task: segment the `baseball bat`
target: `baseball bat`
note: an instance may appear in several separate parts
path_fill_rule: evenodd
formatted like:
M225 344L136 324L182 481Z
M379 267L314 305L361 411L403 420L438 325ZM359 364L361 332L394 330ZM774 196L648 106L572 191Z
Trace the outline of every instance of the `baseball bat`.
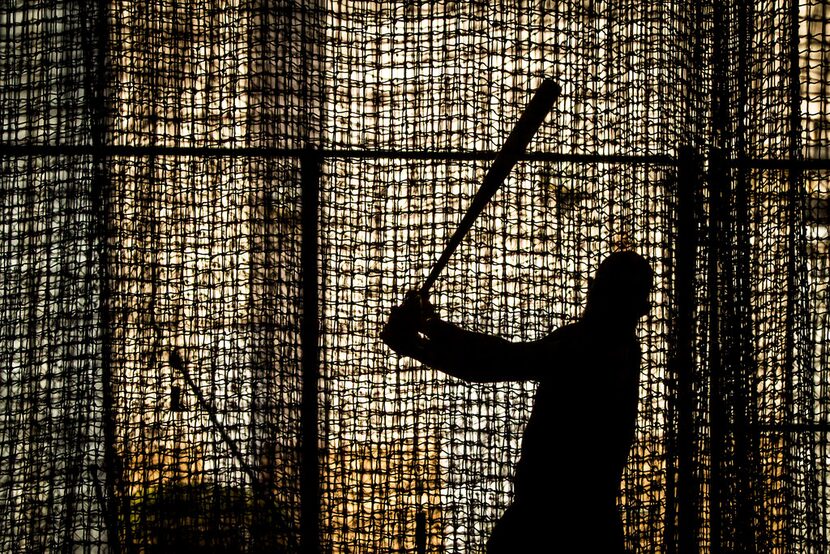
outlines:
M420 294L425 297L432 286L446 265L450 257L472 226L475 220L498 189L520 157L524 154L528 145L554 104L562 89L552 79L544 79L538 88L492 163L470 205L456 230L451 237L420 290Z

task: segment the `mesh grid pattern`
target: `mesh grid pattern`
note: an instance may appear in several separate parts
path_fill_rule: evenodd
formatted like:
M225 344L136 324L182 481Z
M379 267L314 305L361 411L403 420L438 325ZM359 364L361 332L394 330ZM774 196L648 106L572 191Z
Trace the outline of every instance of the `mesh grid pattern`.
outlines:
M348 545L351 552L373 548L415 550L417 513L423 513L427 523L426 550L478 548L511 498L511 467L518 458L520 434L532 406L534 384L466 385L394 356L374 338L388 310L429 268L454 223L455 205L468 203L486 166L480 163L439 162L428 165L395 160L332 163L327 167L322 208L324 267L324 294L327 342L324 371L326 421L332 421L326 435L333 463L324 464L324 513L329 513L333 545ZM646 327L638 441L625 479L626 518L633 540L647 547L659 540L664 525L667 327L672 301L667 282L671 261L661 234L672 231L673 201L664 168L621 168L603 164L585 169L568 164L529 163L521 167L477 223L464 250L450 264L447 277L432 294L443 316L472 329L494 333L510 339L534 340L579 316L587 284L583 278L611 246L627 241L643 245L658 274L657 309ZM384 183L381 194L366 196L346 175L369 176ZM382 498L390 499L384 510L362 520L360 510ZM642 203L650 204L650 210L635 210ZM406 226L391 225L405 219Z
M220 522L204 540L232 550L284 546L297 531L300 381L299 358L299 230L297 164L290 161L166 157L150 160L113 159L110 174L119 192L113 199L112 213L118 215L110 250L112 289L111 310L120 316L114 320L112 357L118 453L121 472L120 495L131 503L123 505L131 543L169 548L197 543L204 530L201 523L188 521L188 510L204 510L206 520ZM153 519L157 510L169 510L167 519Z
M87 158L12 157L3 159L2 284L2 423L0 427L0 498L4 514L0 528L0 549L7 551L46 551L63 544L94 545L100 542L103 531L102 513L98 501L102 479L98 469L102 466L103 446L99 290L96 276L98 243L93 233L96 211L90 203L91 177Z
M643 347L638 429L619 497L628 547L637 552L825 552L830 532L828 445L828 293L827 4L819 0L735 2L493 2L89 1L8 3L0 8L0 193L2 273L0 399L0 551L164 551L188 543L207 551L294 552L301 547L329 552L478 552L512 495L511 476L535 390L534 384L467 385L391 353L376 337L388 311L426 275L540 78L554 75L564 91L529 149L456 253L432 294L442 316L468 328L518 340L535 339L580 315L588 278L610 249L634 246L650 261L658 276L652 312L639 331ZM319 333L319 376L303 365L317 349L300 330L309 322ZM318 147L322 173L316 181L300 159L307 144ZM702 158L684 166L677 147L693 145ZM303 211L310 187L320 195L316 214ZM685 232L697 237L692 260L678 239ZM310 293L321 299L317 314L303 304ZM319 227L319 244L308 244L308 227ZM318 269L320 290L303 288ZM300 256L316 250L316 268ZM691 179L692 195L682 194L682 180Z
M638 2L546 2L536 5L477 2L405 2L384 4L331 1L326 27L327 108L328 124L324 144L348 148L469 151L497 149L522 111L532 90L544 76L555 76L564 89L546 125L540 129L533 148L537 151L620 154L670 154L690 130L684 124L684 99L693 92L686 85L695 68L689 66L694 12L691 7L666 4L648 6Z

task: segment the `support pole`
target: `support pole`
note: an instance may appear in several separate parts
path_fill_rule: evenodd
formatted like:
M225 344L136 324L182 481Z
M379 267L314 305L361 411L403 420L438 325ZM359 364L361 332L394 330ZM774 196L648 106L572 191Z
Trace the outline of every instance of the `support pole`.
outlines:
M709 507L710 513L710 550L712 554L718 554L724 551L725 534L729 532L724 526L723 510L726 490L724 485L723 466L725 462L723 449L726 443L726 406L724 402L724 376L721 328L725 316L722 298L724 255L722 241L727 240L724 228L725 212L729 204L729 191L722 151L716 147L709 150L708 187L709 211L708 236L708 284L709 298L708 347L706 355L709 362L709 413L710 435Z
M301 177L302 227L301 250L302 278L302 306L301 337L302 361L301 366L302 382L301 429L302 444L301 449L302 463L300 481L301 508L300 525L301 551L305 554L316 554L320 551L319 536L320 499L318 425L318 394L320 351L320 335L318 311L319 278L318 254L319 250L318 215L321 156L318 151L308 147L301 156Z
M695 435L693 378L695 365L694 344L696 261L698 240L697 233L699 207L698 202L699 177L701 172L701 161L697 152L690 147L682 147L679 152L677 215L677 243L675 253L675 287L677 316L675 333L676 347L673 363L677 378L677 502L678 554L697 554L699 550L699 520L697 510L699 493L694 464L694 439Z

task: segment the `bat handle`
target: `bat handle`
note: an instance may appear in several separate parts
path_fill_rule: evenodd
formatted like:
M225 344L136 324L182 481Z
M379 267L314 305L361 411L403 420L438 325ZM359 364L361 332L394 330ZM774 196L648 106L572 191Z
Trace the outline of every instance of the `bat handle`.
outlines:
M445 264L438 265L436 264L433 268L421 287L419 292L422 297L428 297L431 288L437 279L441 272Z

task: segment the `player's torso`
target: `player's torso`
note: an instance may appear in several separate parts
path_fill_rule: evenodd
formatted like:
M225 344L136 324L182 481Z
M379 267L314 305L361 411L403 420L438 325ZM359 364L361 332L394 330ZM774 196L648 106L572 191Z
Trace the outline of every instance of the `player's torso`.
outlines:
M539 495L546 496L552 494L574 496L584 499L614 495L633 439L636 418L640 353L636 339L632 336L620 338L599 337L595 339L588 337L579 356L570 363L557 365L557 360L551 359L551 371L548 377L540 381L531 417L523 434L522 457L516 470L515 483L517 496ZM581 331L577 328L570 333Z

